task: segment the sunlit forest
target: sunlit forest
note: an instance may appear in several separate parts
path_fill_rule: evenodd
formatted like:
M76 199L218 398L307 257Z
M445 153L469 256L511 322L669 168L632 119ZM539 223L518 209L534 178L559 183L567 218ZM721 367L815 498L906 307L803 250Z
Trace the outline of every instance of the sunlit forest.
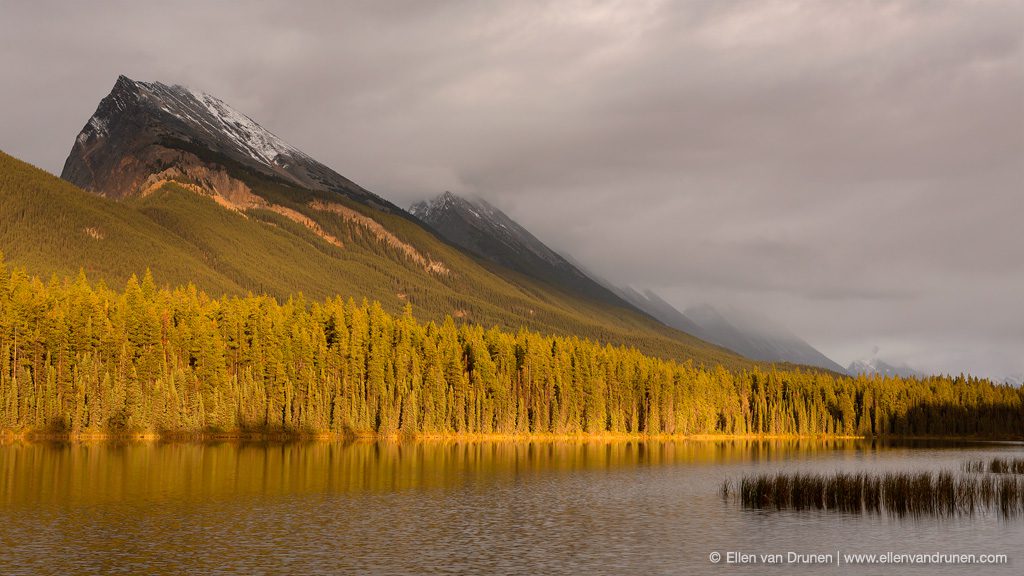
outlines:
M209 195L171 183L143 197L116 201L86 191L0 151L0 248L8 259L41 278L75 276L83 268L91 280L122 288L132 273L142 274L148 267L161 285L182 286L191 283L210 294L243 296L250 292L275 296L279 301L301 292L317 300L340 294L378 302L387 313L400 314L406 302L412 304L418 319L442 322L447 314L471 322L513 330L523 325L548 335L574 335L637 348L648 354L664 358L686 357L735 369L753 364L739 355L666 327L633 310L578 297L538 281L473 259L402 216L377 211L355 202L333 204L367 217L361 225L337 213L313 209L310 203L338 202L334 196L321 196L250 175L246 179L261 196L310 219L345 246L334 246L299 224L271 210L252 209L242 213L220 207ZM444 263L452 274L429 274L390 241L382 241L364 225L372 221L395 238Z
M401 314L388 314L379 304L334 298L312 302L299 295L282 302L267 296L213 298L194 287L159 288L148 273L115 290L80 276L43 282L0 260L0 430L15 433L170 433L507 434L756 434L1016 437L1024 430L1021 389L966 376L901 379L881 376L851 378L817 370L756 368L736 371L650 357L635 350L572 337L548 336L524 329L514 333L446 319L441 323L417 321L410 306Z

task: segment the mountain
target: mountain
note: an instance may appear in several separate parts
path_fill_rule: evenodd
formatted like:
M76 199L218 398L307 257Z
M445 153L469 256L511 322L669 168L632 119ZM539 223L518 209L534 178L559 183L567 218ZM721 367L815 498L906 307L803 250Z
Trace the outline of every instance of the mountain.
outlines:
M682 313L651 290L639 292L630 287L616 288L616 293L638 308L666 325L736 352L752 359L769 362L782 362L819 367L839 373L846 373L842 367L796 335L773 322L756 314L729 309L725 313L721 309L707 304L691 307Z
M0 214L0 250L7 261L26 267L32 274L73 276L82 268L92 277L120 285L132 273L142 273L148 266L159 270L161 279L178 284L195 283L217 293L243 293L243 287L210 265L192 244L141 213L133 206L100 198L33 166L0 152Z
M696 335L701 332L701 327L651 290L646 290L641 293L628 286L616 289L616 293L639 309L647 313L664 324L692 335Z
M540 241L531 233L504 213L481 198L464 198L448 191L431 200L415 203L410 210L412 214L428 224L450 242L486 260L580 295L617 306L631 307L628 303L603 286L593 280L566 259Z
M844 369L798 336L768 319L749 311L743 312L728 308L723 310L709 305L702 305L689 308L684 312L685 316L700 328L693 335L732 350L752 359L776 362L786 362L824 368L839 373L845 373Z
M926 375L905 365L894 365L875 357L868 360L860 360L852 362L845 371L853 377L859 374L872 375L893 376L903 378L919 378Z
M446 191L434 199L414 204L410 211L453 243L487 260L574 292L606 302L636 308L667 326L737 352L749 358L773 362L786 362L820 367L842 373L843 368L791 333L763 319L754 322L751 315L734 314L727 320L719 310L708 306L696 307L683 314L652 291L638 292L630 287L615 288L553 251L522 226L482 199L461 197Z
M361 203L390 212L402 211L291 146L218 98L182 86L134 81L122 75L117 80L110 94L103 99L78 136L64 166L61 177L87 190L118 198L138 194L145 194L162 180L205 173L210 169L196 158L210 153L254 172L304 189L335 192Z
M134 81L121 77L76 138L61 180L7 155L0 156L0 248L9 262L39 276L87 274L115 286L150 268L158 284L184 285L190 282L215 296L265 293L283 299L300 294L315 298L339 296L378 301L386 312L399 313L408 303L419 320L440 322L447 318L513 330L523 327L554 335L572 335L618 345L629 345L656 356L738 367L751 366L748 359L662 325L631 308L599 302L498 265L487 265L441 238L414 217L323 166L212 97L183 88Z

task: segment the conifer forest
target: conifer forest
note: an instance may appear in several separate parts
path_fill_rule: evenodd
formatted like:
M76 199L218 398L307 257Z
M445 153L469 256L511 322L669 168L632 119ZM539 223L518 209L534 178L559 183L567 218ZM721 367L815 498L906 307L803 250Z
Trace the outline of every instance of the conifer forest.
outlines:
M398 315L386 313L378 303L334 298L313 302L299 295L281 303L270 296L211 297L194 287L159 288L149 273L116 289L79 277L44 282L6 264L0 266L0 429L10 432L129 434L264 433L387 435L392 434L581 434L954 436L1015 437L1024 429L1021 389L961 375L908 379L880 376L852 378L820 370L775 368L766 365L740 371L655 358L626 347L614 347L575 337L547 336L524 329L513 332L453 321L418 323L410 306Z

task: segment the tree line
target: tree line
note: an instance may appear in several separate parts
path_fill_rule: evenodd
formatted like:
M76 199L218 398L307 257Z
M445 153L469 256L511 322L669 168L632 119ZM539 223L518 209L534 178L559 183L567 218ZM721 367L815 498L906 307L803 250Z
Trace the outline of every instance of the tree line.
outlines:
M464 321L515 331L522 325L545 334L573 335L635 348L661 358L687 357L740 369L753 363L738 355L670 329L631 308L610 306L565 292L534 279L478 261L401 215L382 212L334 194L302 190L250 174L232 173L250 184L255 194L307 217L345 245L341 249L315 234L305 226L269 209L250 209L243 214L225 209L208 196L171 182L144 197L114 201L80 189L63 180L0 152L0 247L11 260L44 279L53 274L74 277L82 267L92 281L100 279L121 289L131 274L150 267L160 285L183 286L190 282L210 294L244 295L248 292L271 295L282 301L299 292L318 300L339 294L376 301L389 313L400 315L406 303L411 303L419 320L442 322L447 314ZM444 263L450 274L427 272L421 263L410 257L409 245L423 257ZM355 219L341 214L345 209L362 216Z
M191 285L174 289L158 288L149 273L117 290L84 277L42 280L5 265L0 257L0 431L136 433L249 432L391 434L505 433L770 434L1019 436L1024 428L1021 389L963 375L909 379L881 376L851 378L817 370L758 368L736 371L650 357L628 347L615 347L576 337L550 336L523 329L515 332L452 321L419 323L408 305L402 314L388 314L379 304L337 297L313 302L298 294L284 302L262 295L213 298Z

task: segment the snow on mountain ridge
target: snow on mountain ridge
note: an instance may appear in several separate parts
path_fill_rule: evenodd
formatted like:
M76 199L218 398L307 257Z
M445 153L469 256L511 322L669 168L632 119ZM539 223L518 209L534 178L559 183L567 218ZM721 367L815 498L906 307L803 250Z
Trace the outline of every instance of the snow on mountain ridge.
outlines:
M152 109L158 109L175 118L192 130L204 133L224 144L222 136L227 135L236 150L270 169L280 165L277 160L284 156L293 156L312 161L308 156L261 126L250 118L214 96L180 85L168 85L158 82L150 83L132 80L122 75L109 98L109 105L98 110L90 119L78 138L83 142L106 136L111 118L126 110L130 103L127 99L132 98L140 104L145 103Z
M465 198L447 191L438 196L412 205L409 212L428 224L449 241L479 256L506 267L548 282L577 293L583 294L617 306L633 307L618 296L594 281L495 206L480 197Z
M205 106L208 111L221 122L223 129L238 137L236 141L250 150L254 159L261 160L268 166L275 164L276 159L285 154L295 155L308 158L307 156L258 124L246 115L236 110L214 96L177 85L171 87L172 90L185 90L194 98Z
M368 191L284 141L244 114L212 95L180 85L134 81L122 75L82 130L65 164L62 177L86 189L97 191L112 197L122 197L139 192L138 186L150 175L166 168L153 158L168 156L166 150L178 150L194 154L204 161L220 164L228 160L253 172L302 189L340 194L353 200L387 212L408 216L405 212L382 198Z
M414 204L410 207L410 212L419 217L424 221L428 221L434 216L443 212L448 209L453 203L457 201L457 197L447 190L446 192L434 198L418 202Z

